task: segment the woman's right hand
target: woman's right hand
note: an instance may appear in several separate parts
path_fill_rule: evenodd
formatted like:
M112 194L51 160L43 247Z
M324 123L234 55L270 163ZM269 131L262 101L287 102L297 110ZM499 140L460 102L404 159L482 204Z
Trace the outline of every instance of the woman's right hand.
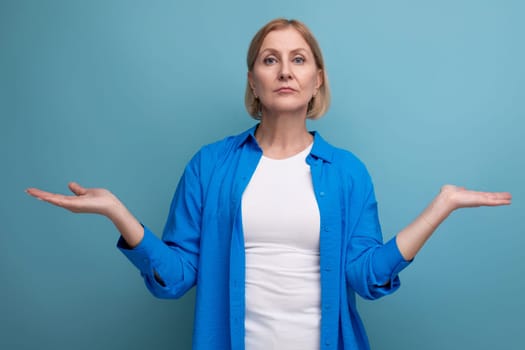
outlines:
M34 188L30 188L26 190L29 195L63 208L75 213L91 213L100 214L111 218L112 214L123 204L110 191L100 188L85 188L74 182L72 182L67 185L74 195L65 195L48 192Z
M85 188L74 182L70 182L67 187L75 194L70 196L43 191L35 188L30 188L26 190L29 195L63 208L75 213L91 213L103 215L109 218L120 232L122 236L130 248L137 246L142 240L144 233L143 227L135 217L131 214L120 200L108 190L100 188Z

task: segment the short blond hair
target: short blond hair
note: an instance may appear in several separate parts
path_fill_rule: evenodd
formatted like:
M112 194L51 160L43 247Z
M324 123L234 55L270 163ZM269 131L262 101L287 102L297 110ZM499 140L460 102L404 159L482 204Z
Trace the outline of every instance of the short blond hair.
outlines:
M330 103L330 91L322 53L319 45L312 33L305 24L297 20L291 19L278 18L269 22L258 31L253 38L250 44L247 55L247 63L248 71L252 72L261 47L266 36L272 31L293 27L302 36L309 46L313 54L317 68L322 71L322 83L317 94L313 97L308 106L307 114L307 118L312 119L320 118L328 110ZM245 96L245 106L249 114L256 119L260 119L261 104L259 99L255 95L248 81L246 85Z

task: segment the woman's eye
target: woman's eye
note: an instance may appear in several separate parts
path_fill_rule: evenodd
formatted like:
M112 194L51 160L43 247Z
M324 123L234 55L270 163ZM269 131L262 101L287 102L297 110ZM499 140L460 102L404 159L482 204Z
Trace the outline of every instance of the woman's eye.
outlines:
M299 56L298 56L294 58L293 61L294 63L299 64L305 63L303 62L305 61L303 57Z
M276 63L277 61L275 57L268 57L264 58L263 62L268 65L270 65Z

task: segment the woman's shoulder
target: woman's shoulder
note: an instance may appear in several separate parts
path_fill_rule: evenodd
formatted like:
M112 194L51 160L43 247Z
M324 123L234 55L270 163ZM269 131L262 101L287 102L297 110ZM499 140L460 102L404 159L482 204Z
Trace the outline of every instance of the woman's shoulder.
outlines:
M363 161L353 152L347 149L335 146L321 137L319 133L314 132L314 138L315 142L312 151L313 154L332 164L337 167L355 172L363 172L367 173L367 168Z
M367 167L363 161L358 156L348 149L334 146L323 140L326 144L324 145L327 155L327 162L333 171L331 173L338 184L347 185L351 185L353 189L352 193L358 197L360 192L365 197L373 187L372 183L372 179Z
M217 140L203 146L200 148L199 152L211 155L217 155L224 154L228 151L232 149L240 146L249 138L253 135L253 127L238 134L230 135Z
M200 164L201 166L206 165L210 166L225 159L233 151L243 144L253 133L253 127L241 133L227 136L202 146L198 150L191 159L189 163L190 166Z

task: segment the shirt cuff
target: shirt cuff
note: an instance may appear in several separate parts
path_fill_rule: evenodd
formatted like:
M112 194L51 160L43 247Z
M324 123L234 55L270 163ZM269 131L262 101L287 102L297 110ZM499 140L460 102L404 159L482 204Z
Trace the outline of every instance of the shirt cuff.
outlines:
M409 265L410 265L413 260L408 261L404 259L396 243L396 237L394 237L389 241L379 250L381 257L375 257L374 262L374 270L377 277L377 284L386 283L389 281L394 281L399 273Z
M117 247L130 261L137 268L143 273L147 274L151 274L153 270L152 262L153 262L155 255L159 250L159 245L164 246L163 242L144 225L144 236L140 243L135 247L131 249L121 235L117 243Z

